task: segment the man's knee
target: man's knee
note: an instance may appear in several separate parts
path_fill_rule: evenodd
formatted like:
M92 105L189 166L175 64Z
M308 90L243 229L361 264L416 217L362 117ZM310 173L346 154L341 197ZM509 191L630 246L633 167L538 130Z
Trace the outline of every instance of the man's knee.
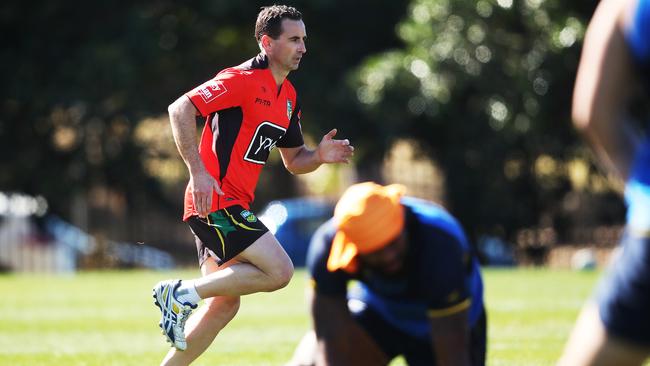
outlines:
M270 290L275 290L283 288L287 286L292 278L294 272L294 268L293 264L287 256L287 261L281 265L275 268L269 275L272 279L272 289Z
M287 286L292 278L294 273L294 268L293 264L290 259L281 272L278 278L279 288L283 288Z

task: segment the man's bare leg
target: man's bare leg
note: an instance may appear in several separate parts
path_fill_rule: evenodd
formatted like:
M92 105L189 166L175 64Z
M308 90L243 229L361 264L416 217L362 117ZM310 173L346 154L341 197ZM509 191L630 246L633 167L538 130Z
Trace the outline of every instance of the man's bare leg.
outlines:
M239 296L218 296L206 300L205 304L196 311L196 313L189 318L186 324L187 348L185 351L180 351L173 347L168 353L160 366L183 366L188 365L201 355L210 345L214 340L217 334L233 319L239 308L240 300ZM227 263L219 269L213 259L207 259L201 267L202 274L206 276L219 271L224 270L235 263Z
M210 299L216 297L233 297L237 298L242 295L265 291L269 292L282 288L288 284L293 274L293 265L290 259L275 237L268 231L221 269L212 271L200 278L185 281L175 280L162 281L154 287L154 297L162 312L161 327L166 333L167 338L179 350L187 351L189 334L185 329L184 319L189 315L189 306L195 306L200 299ZM236 309L226 321L216 321L216 330L210 339L205 340L202 350L198 344L198 354L181 357L191 359L198 357L212 341L217 332L235 315ZM229 302L221 298L221 300L209 301L201 319L211 319L210 314L204 314L214 312L218 315L223 303ZM200 331L200 340L204 339L204 333ZM235 304L239 304L238 300L229 300ZM176 308L180 308L183 312L177 312Z
M563 355L557 366L641 366L646 358L650 355L650 350L633 345L619 339L614 338L608 335L599 315L597 305L593 303L589 303L583 309L577 321L574 329L567 344Z
M267 232L235 258L241 263L236 263L224 269L214 272L204 277L194 280L194 285L201 298L207 298L215 296L239 296L259 292L270 292L285 287L289 282L293 274L293 265L290 259L278 241L271 233Z

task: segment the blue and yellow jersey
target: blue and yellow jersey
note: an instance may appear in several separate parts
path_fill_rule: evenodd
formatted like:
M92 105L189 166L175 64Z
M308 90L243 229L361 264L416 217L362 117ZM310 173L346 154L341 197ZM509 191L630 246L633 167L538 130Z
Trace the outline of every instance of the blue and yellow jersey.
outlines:
M650 232L650 137L646 136L640 145L634 159L631 175L626 187L626 202L628 206L627 222L630 228L637 232ZM645 80L650 80L650 0L639 0L632 20L625 32L625 38L633 58L639 66L640 70L645 74Z
M470 326L477 321L483 310L483 289L478 262L472 252L463 230L457 221L441 207L431 202L405 196L401 201L406 209L406 225L408 249L404 270L401 274L388 276L371 268L361 267L357 273L351 274L341 270L329 272L326 265L336 228L332 219L322 225L313 236L308 253L307 264L316 291L320 294L353 298L360 300L377 311L391 324L414 336L425 337L430 334L430 317L440 317L469 309ZM356 286L348 286L354 279Z

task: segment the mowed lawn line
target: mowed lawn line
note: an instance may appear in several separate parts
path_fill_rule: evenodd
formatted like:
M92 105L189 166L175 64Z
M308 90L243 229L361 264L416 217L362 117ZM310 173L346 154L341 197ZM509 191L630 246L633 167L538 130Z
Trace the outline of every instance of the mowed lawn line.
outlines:
M577 272L566 270L533 269L501 270L484 270L485 284L485 298L488 310L488 364L492 366L516 366L523 365L530 366L555 365L562 352L580 309L591 296L601 272Z
M108 272L85 272L69 276L22 275L0 275L0 290L4 295L0 307L0 365L130 365L157 364L168 348L157 329L158 315L151 298L151 287L158 280L177 277L188 278L195 276L199 271L156 272L140 271ZM484 269L489 328L489 365L553 365L560 353L580 307L593 289L599 273L522 269ZM305 298L306 272L299 270L288 287L277 292L244 296L239 314L219 336L216 342L194 365L281 365L289 359L297 342L310 325ZM398 360L393 366L404 364Z

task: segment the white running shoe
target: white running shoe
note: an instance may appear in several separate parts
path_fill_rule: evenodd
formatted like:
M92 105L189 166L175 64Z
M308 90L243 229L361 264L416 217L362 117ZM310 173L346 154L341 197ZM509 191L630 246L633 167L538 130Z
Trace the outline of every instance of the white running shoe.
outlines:
M153 289L153 296L155 305L158 306L161 312L161 318L159 325L168 342L181 351L186 349L187 347L184 331L185 322L191 313L197 306L189 303L181 303L175 296L175 290L181 285L181 280L166 280L156 284Z

